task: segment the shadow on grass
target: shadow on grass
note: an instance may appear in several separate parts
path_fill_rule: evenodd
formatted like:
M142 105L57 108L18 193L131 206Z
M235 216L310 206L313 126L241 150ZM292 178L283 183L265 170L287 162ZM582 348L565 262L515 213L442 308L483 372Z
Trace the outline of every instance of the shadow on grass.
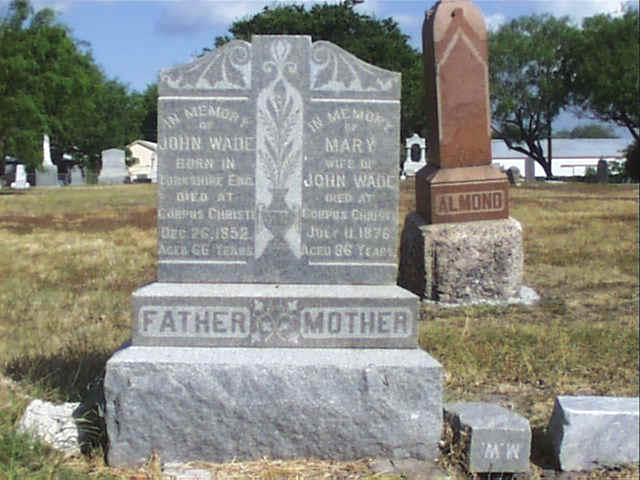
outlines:
M89 352L77 350L66 349L62 351L47 355L35 355L16 358L8 362L4 369L6 375L16 381L33 385L51 400L70 402L78 402L83 400L87 393L87 388L97 378L103 374L105 365L112 352L100 351Z

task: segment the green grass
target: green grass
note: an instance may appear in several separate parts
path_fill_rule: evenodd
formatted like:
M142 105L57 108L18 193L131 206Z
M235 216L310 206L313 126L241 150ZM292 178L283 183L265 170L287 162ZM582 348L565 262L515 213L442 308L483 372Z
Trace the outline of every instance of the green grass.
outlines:
M529 418L535 435L531 479L537 479L550 462L546 429L556 395L573 394L637 396L638 392L638 187L625 185L569 184L512 188L511 213L524 227L525 282L543 297L537 306L484 306L447 309L422 305L419 344L444 365L446 400L489 400L514 409ZM106 468L99 452L91 458L67 458L15 433L14 426L30 396L59 401L77 401L86 393L86 385L100 373L108 356L130 336L131 292L156 278L156 190L154 185L125 185L108 187L35 189L23 194L0 194L0 402L0 478L126 478L153 478L158 467L152 463L134 473ZM343 475L350 471L358 478L367 478L366 463L332 464L308 460L299 462L261 462L209 466L223 478L265 478L303 478L312 474ZM582 478L638 478L638 470L628 469L620 471L596 471ZM400 225L413 206L413 191L405 184L401 193ZM445 456L443 463L454 478L464 478L452 456Z

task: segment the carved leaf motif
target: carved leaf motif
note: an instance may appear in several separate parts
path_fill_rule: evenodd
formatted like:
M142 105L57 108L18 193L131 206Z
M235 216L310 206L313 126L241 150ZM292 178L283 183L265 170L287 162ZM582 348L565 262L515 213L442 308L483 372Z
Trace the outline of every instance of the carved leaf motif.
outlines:
M312 75L311 84L313 90L330 91L353 91L357 92L374 91L391 91L399 81L399 77L396 73L387 71L366 63L345 51L329 43L320 41L314 44L311 59Z
M230 55L229 55L224 58L224 64L223 71L226 72L227 79L230 84L239 86L239 88L247 88L248 85L246 83L244 77L242 73L234 64Z
M356 74L354 73L353 68L346 60L344 57L336 56L336 71L334 75L335 79L340 83L344 85L348 88L352 88L357 89L357 85L353 85L357 80Z
M224 89L239 90L249 88L251 79L250 58L250 44L242 41L234 41L194 61L190 64L170 70L162 72L160 76L162 81L169 87L179 89Z

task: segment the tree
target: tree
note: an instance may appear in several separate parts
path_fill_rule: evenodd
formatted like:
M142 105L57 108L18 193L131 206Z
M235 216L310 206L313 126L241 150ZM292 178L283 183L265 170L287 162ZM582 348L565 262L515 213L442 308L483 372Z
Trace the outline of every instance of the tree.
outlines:
M422 83L423 79L421 56L408 42L409 37L401 32L397 23L392 18L378 19L368 15L360 14L353 10L353 4L358 2L346 1L338 4L316 4L309 10L302 5L283 5L272 7L265 7L263 11L247 19L235 21L229 29L234 38L249 41L252 34L303 34L310 35L313 41L322 40L330 41L365 61L381 68L401 72L403 97L402 104L402 137L423 130L425 121ZM229 41L230 36L215 38L215 46L218 47Z
M569 61L566 65L566 72L571 81L572 99L573 104L590 113L597 119L604 122L611 122L628 129L636 141L640 140L640 102L638 98L640 86L640 48L638 42L640 35L637 8L629 7L621 17L613 17L609 15L599 15L585 19L582 26L582 34L573 38L569 48Z
M588 125L577 126L570 130L562 130L558 131L554 134L554 138L618 138L612 128L607 126L596 124L586 124Z
M632 179L635 183L640 181L640 140L634 140L634 142L627 148L626 152L626 159L624 171L625 176Z
M25 159L31 164L37 157L38 151L37 143L42 141L42 133L46 124L46 120L39 107L38 101L29 92L26 87L32 86L37 66L27 53L31 46L28 37L22 29L22 25L31 13L28 1L13 1L9 6L6 17L0 21L0 176L4 175L5 157L12 156Z
M546 137L551 147L552 122L569 101L569 88L562 73L566 55L564 44L577 34L577 30L569 24L567 18L558 19L545 14L517 18L489 35L491 98L493 114L493 136L504 140L508 148L521 152L532 158L543 167L547 177L552 177L552 161L551 148L548 148L549 156L545 157L541 143Z
M115 80L108 80L96 65L90 53L81 50L78 42L72 39L66 27L56 24L54 12L48 9L34 12L27 0L12 0L6 16L0 23L0 174L4 173L4 156L12 155L27 165L38 166L42 160L42 135L47 132L51 139L52 161L59 164L64 153L73 153L94 163L103 149L124 144L137 136L141 110L133 108L135 103L125 87Z
M139 94L138 100L142 118L139 129L143 138L148 141L157 142L157 113L158 93L157 84L149 84L142 94Z

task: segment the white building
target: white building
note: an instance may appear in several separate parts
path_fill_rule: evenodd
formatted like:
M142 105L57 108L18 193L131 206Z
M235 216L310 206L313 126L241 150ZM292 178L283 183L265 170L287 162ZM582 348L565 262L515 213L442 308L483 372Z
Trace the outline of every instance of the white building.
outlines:
M157 159L156 154L157 144L153 142L142 140L135 140L127 146L132 158L137 159L135 163L128 167L129 175L132 182L149 181L155 183L154 179L157 178Z
M624 160L624 151L631 143L631 139L617 138L611 139L552 139L552 175L559 177L584 176L589 168L597 169L598 160L603 159L608 162ZM517 167L521 174L525 174L526 155L514 150L510 150L502 140L492 140L492 162L505 170L511 167ZM546 176L542 166L535 162L535 176L540 177ZM545 139L542 143L545 156L547 155L547 143Z

